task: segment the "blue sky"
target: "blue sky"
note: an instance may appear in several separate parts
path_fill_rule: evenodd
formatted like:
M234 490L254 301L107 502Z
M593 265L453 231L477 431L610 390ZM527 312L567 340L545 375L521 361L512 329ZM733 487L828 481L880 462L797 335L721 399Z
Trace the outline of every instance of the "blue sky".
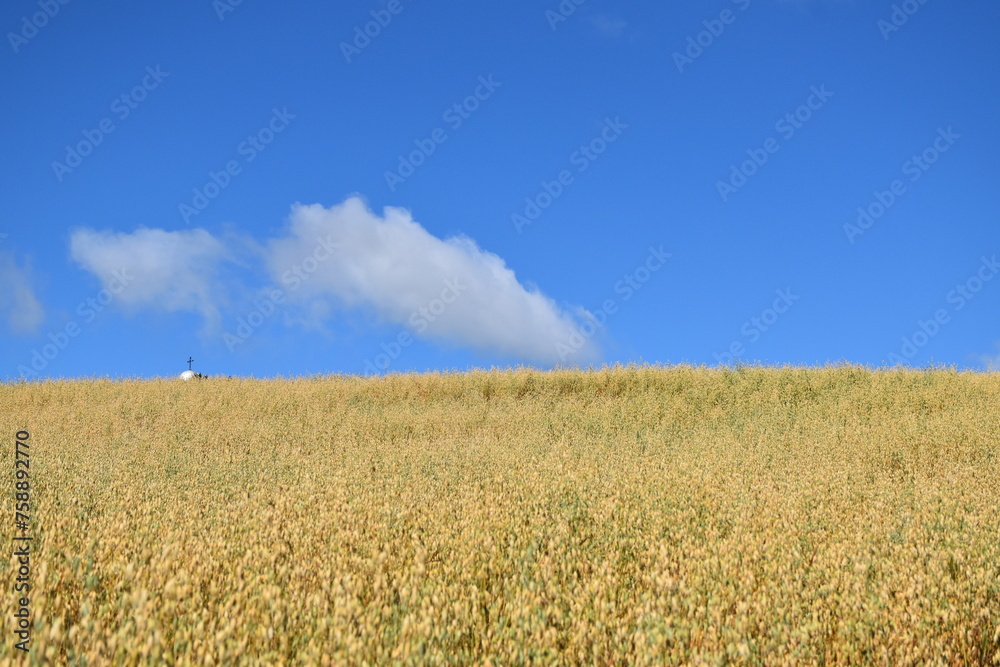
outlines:
M998 93L1000 6L994 2L749 0L657 4L587 1L441 4L404 0L345 3L184 0L171 4L17 0L0 9L2 112L0 247L0 377L169 376L184 370L189 355L203 374L258 376L439 370L527 364L543 368L621 362L819 364L946 364L982 370L1000 364L1000 219Z

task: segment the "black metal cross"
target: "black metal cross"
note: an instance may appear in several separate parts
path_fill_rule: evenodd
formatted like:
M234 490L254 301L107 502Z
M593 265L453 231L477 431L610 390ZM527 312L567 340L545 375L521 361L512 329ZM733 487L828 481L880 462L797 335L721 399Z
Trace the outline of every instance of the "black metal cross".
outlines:
M189 365L189 370L191 370L191 366L193 363L193 358L189 357L190 358L186 361Z

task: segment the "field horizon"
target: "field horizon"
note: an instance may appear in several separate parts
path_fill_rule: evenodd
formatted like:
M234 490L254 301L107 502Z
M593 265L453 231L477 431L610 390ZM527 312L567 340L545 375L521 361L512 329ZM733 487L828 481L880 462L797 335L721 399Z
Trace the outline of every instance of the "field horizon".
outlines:
M532 374L542 376L572 373L594 374L610 372L653 370L664 371L686 369L721 373L744 372L751 370L820 372L841 369L851 369L872 373L950 373L988 375L1000 373L1000 369L933 362L921 366L859 363L844 360L813 364L773 363L743 360L732 363L711 364L682 362L675 363L657 362L617 362L598 365L537 367L529 364L481 366L462 368L426 369L422 371L402 370L387 370L376 373L355 373L331 371L300 374L248 375L237 375L221 373L202 373L196 379L263 381L275 381L370 380L375 381L392 377L457 376L477 376L487 374ZM0 380L0 385L44 384L66 382L171 382L182 379L179 372L167 375L88 375L67 377L47 376L34 378L8 376L7 380Z
M0 461L15 470L15 436L30 446L30 652L24 659L13 648L17 619L5 614L1 665L52 661L65 664L576 664L999 664L1000 649L1000 374L947 368L628 366L586 371L517 369L298 378L88 379L0 384L0 426L8 440ZM4 558L4 608L17 609L17 560ZM11 520L3 532L10 545L16 534Z

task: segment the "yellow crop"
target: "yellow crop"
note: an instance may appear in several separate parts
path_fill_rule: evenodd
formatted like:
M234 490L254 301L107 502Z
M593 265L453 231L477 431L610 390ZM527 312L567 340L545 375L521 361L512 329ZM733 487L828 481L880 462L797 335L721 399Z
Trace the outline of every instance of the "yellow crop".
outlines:
M14 434L23 429L31 434L31 655L14 650L15 558L2 557L2 665L23 663L163 665L250 664L786 664L1000 664L1000 374L947 371L883 371L855 367L706 369L681 366L545 372L529 370L286 380L74 381L0 385L3 491L1 543L13 550Z

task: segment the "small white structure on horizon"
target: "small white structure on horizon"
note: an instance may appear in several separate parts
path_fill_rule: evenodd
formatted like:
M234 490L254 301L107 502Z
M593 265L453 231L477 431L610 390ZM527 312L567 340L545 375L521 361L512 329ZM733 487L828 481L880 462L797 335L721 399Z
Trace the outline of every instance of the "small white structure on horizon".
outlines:
M185 371L180 374L179 378L186 381L196 378L200 378L205 377L199 373L197 373L190 368L193 363L194 359L190 356L187 362L189 365L189 369Z

